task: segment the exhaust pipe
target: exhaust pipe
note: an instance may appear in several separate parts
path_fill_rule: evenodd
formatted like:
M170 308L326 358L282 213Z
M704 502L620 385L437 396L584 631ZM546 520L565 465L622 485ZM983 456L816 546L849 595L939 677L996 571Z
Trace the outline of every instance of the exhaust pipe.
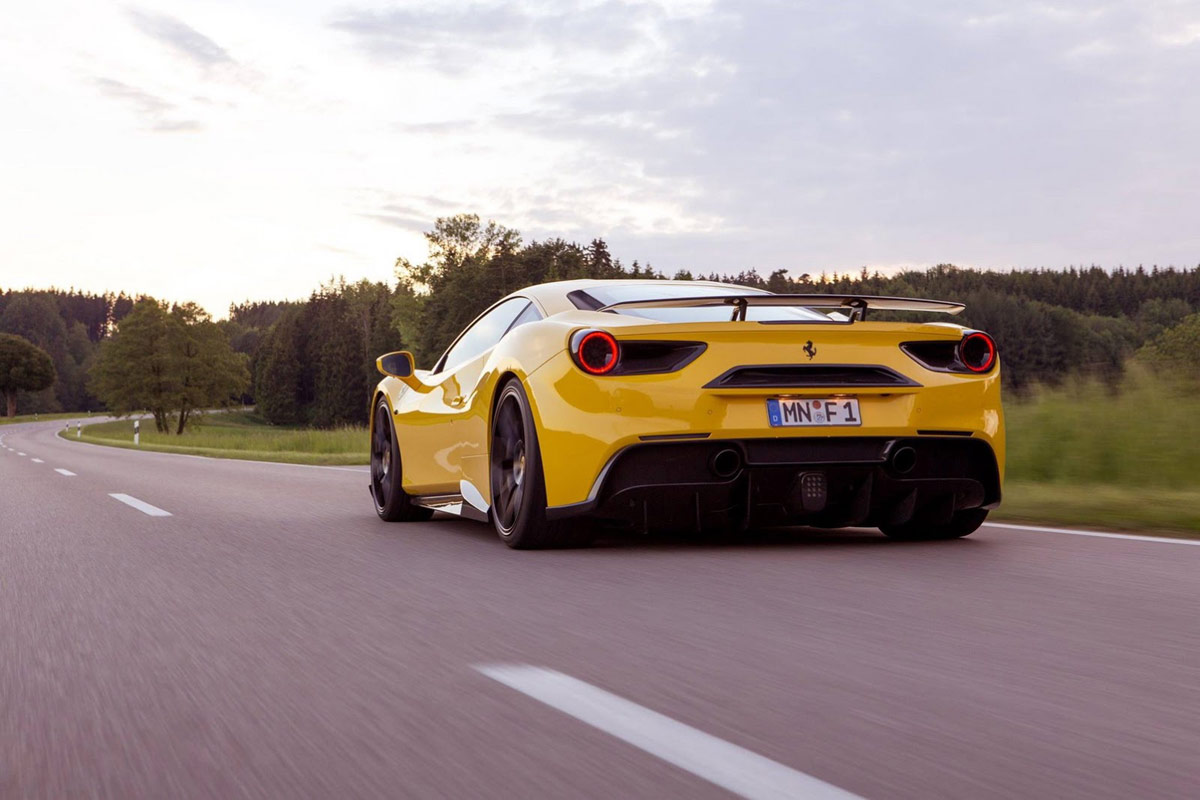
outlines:
M903 475L912 471L915 467L917 463L917 454L914 448L907 446L903 446L895 449L891 454L890 461L892 469L898 474Z
M741 454L738 450L727 448L715 453L709 460L709 469L716 477L725 479L733 477L740 471L742 464Z
M894 450L890 456L890 463L892 468L896 473L901 475L909 473L915 468L917 461L917 454L914 448L907 446L902 446Z

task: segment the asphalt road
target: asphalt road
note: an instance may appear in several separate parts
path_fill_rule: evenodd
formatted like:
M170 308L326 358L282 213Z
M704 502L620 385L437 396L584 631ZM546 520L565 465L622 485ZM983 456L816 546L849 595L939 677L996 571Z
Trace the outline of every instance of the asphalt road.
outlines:
M0 427L0 797L180 797L593 797L597 798L862 796L867 798L1196 797L1200 782L1200 546L989 527L960 542L901 544L872 532L779 534L754 543L701 544L639 539L576 551L511 552L482 524L445 519L409 525L381 523L371 510L365 471L215 460L112 449L56 439L61 422Z

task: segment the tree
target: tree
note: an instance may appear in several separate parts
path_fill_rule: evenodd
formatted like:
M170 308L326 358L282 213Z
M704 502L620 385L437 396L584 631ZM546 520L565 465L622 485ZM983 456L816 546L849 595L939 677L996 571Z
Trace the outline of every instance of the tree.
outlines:
M257 410L272 424L296 424L303 421L303 374L302 311L298 307L287 310L269 330L260 348L254 388Z
M59 314L55 301L49 292L29 292L16 296L0 316L0 331L19 336L46 352L54 363L58 383L62 384L65 379L69 379L71 371L68 364L71 360L67 352L67 327ZM48 388L41 394L21 399L29 410L43 412L61 411L62 404L56 394ZM65 388L59 384L55 389Z
M177 420L176 433L182 433L193 412L199 409L226 404L249 385L245 354L234 353L224 332L201 308L189 303L168 309L166 305L149 298L142 298L119 324L113 337L102 345L99 357L91 372L91 389L115 412L126 413L145 408L153 414L157 431L169 433L172 421Z
M113 337L102 343L99 356L92 369L90 388L112 411L122 414L146 408L153 416L157 431L169 433L168 415L178 390L170 346L171 316L165 305L151 299L142 299L119 324Z
M1193 382L1200 378L1200 314L1192 314L1173 327L1167 329L1139 350L1138 358L1172 377Z
M366 422L370 400L369 387L363 366L364 350L361 328L351 312L349 301L334 287L323 287L321 291L313 295L306 310L308 329L306 361L313 366L313 397L309 421L316 427L325 428Z
M438 218L432 231L426 233L430 256L424 264L416 265L403 258L396 261L398 285L392 299L394 326L406 346L413 351L419 366L429 366L467 324L496 300L523 287L550 281L589 278L662 277L647 264L644 268L635 261L630 270L612 258L603 239L594 239L586 249L577 244L556 238L522 244L519 232L489 221L485 226L475 214Z
M227 404L233 397L239 395L250 385L246 355L234 352L224 331L200 308L191 302L173 308L171 314L172 319L170 349L177 374L178 390L174 405L178 412L177 434L182 434L193 412L212 406Z
M0 390L4 395L6 402L6 415L13 418L16 414L17 391L40 391L53 385L56 379L56 375L52 359L49 354L22 337L11 334L0 334Z

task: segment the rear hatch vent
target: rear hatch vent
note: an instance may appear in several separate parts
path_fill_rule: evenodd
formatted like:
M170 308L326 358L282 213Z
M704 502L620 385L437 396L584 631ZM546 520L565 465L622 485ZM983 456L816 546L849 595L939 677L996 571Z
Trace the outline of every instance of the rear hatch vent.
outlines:
M820 365L787 364L783 365L762 365L737 367L729 370L708 383L704 388L846 388L905 386L909 387L920 386L917 382L888 367L880 365Z

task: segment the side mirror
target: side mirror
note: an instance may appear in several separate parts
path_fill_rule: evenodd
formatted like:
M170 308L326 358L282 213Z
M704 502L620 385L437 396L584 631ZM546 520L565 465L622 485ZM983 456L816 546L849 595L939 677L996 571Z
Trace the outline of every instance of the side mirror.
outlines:
M405 351L398 351L383 355L376 360L376 364L378 371L387 376L403 379L410 378L414 375L415 365L412 353Z

